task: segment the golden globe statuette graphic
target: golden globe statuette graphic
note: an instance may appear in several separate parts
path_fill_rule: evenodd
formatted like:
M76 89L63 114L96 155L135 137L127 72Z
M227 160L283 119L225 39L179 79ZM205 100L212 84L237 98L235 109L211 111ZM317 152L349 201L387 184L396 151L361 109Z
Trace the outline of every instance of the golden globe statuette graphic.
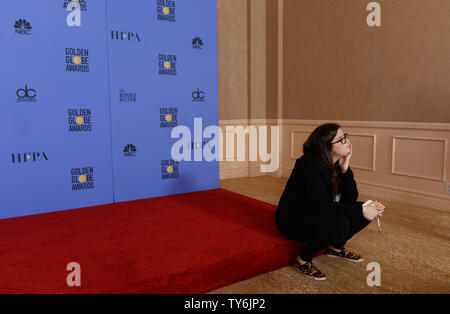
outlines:
M86 175L80 175L78 179L79 182L82 183L86 182Z

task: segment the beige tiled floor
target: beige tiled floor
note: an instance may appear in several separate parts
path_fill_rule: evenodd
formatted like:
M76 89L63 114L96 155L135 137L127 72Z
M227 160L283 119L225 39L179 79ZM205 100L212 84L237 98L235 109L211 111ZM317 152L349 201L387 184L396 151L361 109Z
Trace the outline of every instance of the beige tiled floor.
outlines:
M238 293L259 294L349 293L450 293L450 240L450 212L441 211L386 201L378 198L387 206L382 222L382 233L378 233L376 223L372 223L348 242L346 247L351 250L364 256L365 260L361 263L353 263L326 256L317 257L313 262L328 276L326 281L315 281L301 275L291 266L286 267L212 291L209 293L228 294ZM288 179L269 177L258 177L222 180L220 187L276 205ZM381 268L381 285L371 287L367 285L366 279L370 272L367 267L370 262L377 262ZM371 198L360 194L360 200L364 201Z

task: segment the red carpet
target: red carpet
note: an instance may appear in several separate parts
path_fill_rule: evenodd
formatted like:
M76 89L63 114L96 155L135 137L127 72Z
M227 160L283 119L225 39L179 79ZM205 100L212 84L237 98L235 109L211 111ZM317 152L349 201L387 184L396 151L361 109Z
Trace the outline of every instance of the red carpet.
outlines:
M299 249L299 244L282 238L277 231L274 215L276 206L221 189L210 190L57 212L23 217L0 220L0 293L202 293L288 265ZM69 273L66 269L69 262L78 262L81 267L81 287L67 287L66 278Z

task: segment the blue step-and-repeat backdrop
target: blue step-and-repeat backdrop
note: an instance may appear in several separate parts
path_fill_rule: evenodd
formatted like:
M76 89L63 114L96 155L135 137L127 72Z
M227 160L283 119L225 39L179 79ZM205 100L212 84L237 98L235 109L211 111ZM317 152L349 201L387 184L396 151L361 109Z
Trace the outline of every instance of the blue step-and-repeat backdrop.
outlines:
M219 187L219 161L177 161L172 159L171 148L178 139L170 137L175 126L187 126L192 132L192 153L208 144L209 139L194 138L194 118L201 118L202 128L218 124L217 25L217 3L211 0L50 0L44 1L22 0L1 0L0 5L0 100L2 119L0 126L0 218L4 218L217 188Z

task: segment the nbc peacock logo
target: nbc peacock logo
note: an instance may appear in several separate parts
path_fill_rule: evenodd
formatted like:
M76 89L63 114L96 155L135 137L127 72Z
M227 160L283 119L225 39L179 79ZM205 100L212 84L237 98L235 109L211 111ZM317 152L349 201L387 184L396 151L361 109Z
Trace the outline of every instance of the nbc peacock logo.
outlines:
M199 37L195 37L194 39L193 37L192 43L192 47L195 49L202 49L203 45L203 40Z
M156 1L157 5L157 20L168 22L176 22L175 5L175 1L171 0L158 0Z
M136 156L136 152L137 150L135 145L133 144L127 144L124 148L123 150L125 158L126 157L134 157Z
M31 26L30 22L25 19L20 19L16 21L15 21L14 25L15 31L16 34L21 35L31 35L32 26Z

